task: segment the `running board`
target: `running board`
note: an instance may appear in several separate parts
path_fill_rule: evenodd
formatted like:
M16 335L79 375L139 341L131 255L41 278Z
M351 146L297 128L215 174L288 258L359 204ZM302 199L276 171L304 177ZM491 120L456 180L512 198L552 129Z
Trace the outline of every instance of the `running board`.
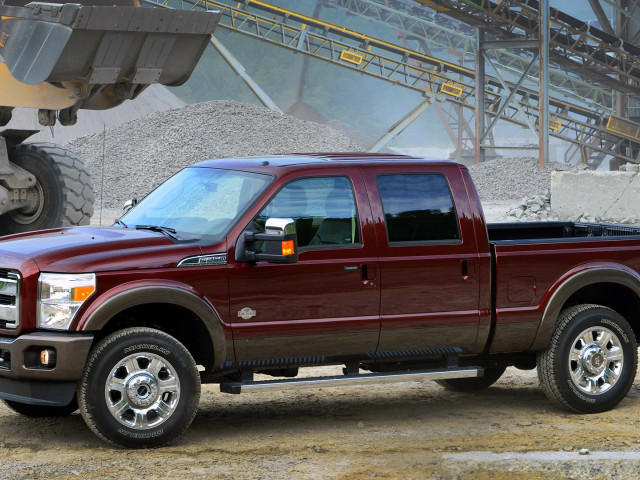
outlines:
M481 377L484 373L484 369L479 367L466 367L464 368L451 368L447 369L404 372L361 374L320 377L297 378L281 380L254 381L242 382L224 382L220 384L220 391L225 393L238 394L242 392L274 390L287 390L311 388L360 385L374 383L421 382L439 380Z

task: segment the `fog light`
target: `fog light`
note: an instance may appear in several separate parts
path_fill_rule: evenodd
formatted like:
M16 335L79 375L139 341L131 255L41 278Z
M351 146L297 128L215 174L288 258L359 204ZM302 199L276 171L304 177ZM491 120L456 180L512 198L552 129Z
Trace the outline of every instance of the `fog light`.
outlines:
M48 349L43 349L40 353L40 363L42 367L51 368L55 367L57 354L55 349L46 348Z

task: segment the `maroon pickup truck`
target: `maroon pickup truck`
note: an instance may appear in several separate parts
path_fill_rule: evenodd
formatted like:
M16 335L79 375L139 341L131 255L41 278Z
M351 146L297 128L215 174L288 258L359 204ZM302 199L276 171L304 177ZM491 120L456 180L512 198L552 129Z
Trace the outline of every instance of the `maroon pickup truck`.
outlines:
M537 370L544 391L559 405L578 412L600 412L614 407L625 397L635 377L640 316L640 228L564 222L485 225L482 208L467 168L456 163L390 155L318 154L211 160L183 169L141 201L111 227L65 228L10 236L0 240L0 397L15 411L30 416L66 415L79 408L89 427L101 438L126 447L154 447L171 441L186 429L197 411L201 383L219 383L221 391L234 394L254 390L431 380L458 392L484 389L496 381L508 366ZM297 377L300 367L344 365L343 376Z

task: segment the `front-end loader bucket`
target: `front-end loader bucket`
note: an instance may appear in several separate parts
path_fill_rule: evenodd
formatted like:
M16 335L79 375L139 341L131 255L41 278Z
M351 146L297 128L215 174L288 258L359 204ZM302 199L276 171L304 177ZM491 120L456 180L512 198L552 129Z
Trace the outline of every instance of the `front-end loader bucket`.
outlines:
M194 12L124 6L88 6L77 4L59 4L34 2L23 6L4 5L0 7L0 53L12 77L23 84L36 85L47 83L66 89L74 99L74 108L95 109L111 108L128 98L133 98L148 85L158 83L170 86L181 85L189 78L220 19L220 12ZM10 104L0 99L0 105L22 106L18 100ZM56 108L41 104L40 109Z

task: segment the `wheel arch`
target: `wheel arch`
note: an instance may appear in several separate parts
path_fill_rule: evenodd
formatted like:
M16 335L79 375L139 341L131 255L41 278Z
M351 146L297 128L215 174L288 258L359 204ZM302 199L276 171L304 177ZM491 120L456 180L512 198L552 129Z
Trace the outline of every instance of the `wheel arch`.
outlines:
M103 300L97 299L98 304L86 312L78 321L77 330L96 332L96 341L115 330L132 326L145 326L155 327L174 336L189 349L194 357L209 371L221 366L226 360L227 350L225 335L220 316L212 305L192 292L173 286L160 285L156 286L146 285L128 288L109 296ZM175 323L172 316L179 312L188 313L194 317L190 322L185 318L180 318L180 324ZM155 315L152 321L145 322L134 315L140 312ZM206 348L205 352L199 351L198 348Z
M634 331L636 338L640 338L640 275L628 267L620 266L588 267L577 272L562 281L552 294L545 308L537 334L530 351L538 351L544 349L550 340L561 311L568 307L582 303L597 304L609 307L622 315L630 324Z

